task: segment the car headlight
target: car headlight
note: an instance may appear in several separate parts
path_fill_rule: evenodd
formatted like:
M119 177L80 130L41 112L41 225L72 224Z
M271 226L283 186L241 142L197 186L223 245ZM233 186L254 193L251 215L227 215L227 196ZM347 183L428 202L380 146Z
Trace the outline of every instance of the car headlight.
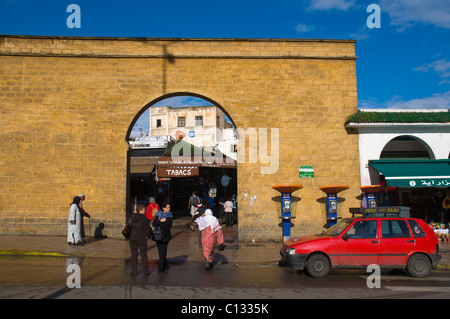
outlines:
M296 252L295 248L287 248L286 250L286 254L287 253L291 255L297 254L296 253Z

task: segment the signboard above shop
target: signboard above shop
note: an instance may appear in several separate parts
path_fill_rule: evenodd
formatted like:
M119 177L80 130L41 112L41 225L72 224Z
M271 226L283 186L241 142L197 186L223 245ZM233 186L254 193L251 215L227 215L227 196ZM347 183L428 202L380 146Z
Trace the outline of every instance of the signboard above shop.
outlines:
M450 159L441 159L439 160L370 160L369 164L383 174L389 187L450 187Z
M198 176L199 174L199 167L191 166L176 166L172 167L159 167L157 173L158 173L158 177L185 177Z
M208 152L206 152L201 148L180 140L170 149L165 152L164 155L159 157L157 163L157 177L182 177L199 176L199 168L225 168L236 169L237 165L237 161L232 158L226 156L218 153L214 155Z

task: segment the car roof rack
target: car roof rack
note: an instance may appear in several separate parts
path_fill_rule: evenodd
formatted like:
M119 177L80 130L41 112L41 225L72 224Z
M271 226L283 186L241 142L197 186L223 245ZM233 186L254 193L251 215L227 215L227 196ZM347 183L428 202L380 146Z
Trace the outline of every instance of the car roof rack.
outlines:
M380 218L387 217L399 217L410 218L410 207L402 206L385 206L387 207L365 208L350 208L349 211L354 218L356 214L360 214L364 218L372 218L376 217Z

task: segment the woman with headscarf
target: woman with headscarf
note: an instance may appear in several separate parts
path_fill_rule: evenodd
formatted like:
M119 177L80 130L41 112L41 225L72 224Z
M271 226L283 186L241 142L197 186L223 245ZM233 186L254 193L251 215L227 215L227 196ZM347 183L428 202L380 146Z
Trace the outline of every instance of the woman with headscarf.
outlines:
M81 221L82 217L81 213L80 204L81 198L78 196L74 196L72 204L71 202L68 223L68 237L67 239L69 244L82 245L83 240L81 230Z
M219 246L219 250L222 251L226 247L222 230L217 218L213 216L211 209L206 209L205 213L200 217L195 220L198 225L199 230L202 231L202 238L203 254L206 260L206 270L213 268L214 253L214 249L217 241Z

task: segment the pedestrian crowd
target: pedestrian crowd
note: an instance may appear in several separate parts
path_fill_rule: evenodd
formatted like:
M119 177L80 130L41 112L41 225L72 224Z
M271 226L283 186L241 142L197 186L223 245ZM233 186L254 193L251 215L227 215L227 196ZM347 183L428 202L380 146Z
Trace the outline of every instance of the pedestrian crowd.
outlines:
M131 276L136 276L138 263L138 256L140 253L143 275L148 276L150 273L148 268L147 243L148 239L155 241L159 256L158 267L158 273L164 272L169 269L167 258L167 253L168 245L172 237L171 230L173 219L170 203L166 201L160 205L155 202L155 198L151 197L148 207L138 203L135 197L132 206L132 213L126 224L123 233L129 242L131 255ZM222 230L218 219L214 216L210 205L206 202L202 204L201 200L194 191L189 199L188 206L192 219L191 231L195 231L196 227L201 233L201 242L206 265L205 269L208 270L214 266L214 250L217 244L219 251L224 250L226 246ZM83 194L74 197L69 209L68 230L68 244L73 245L83 245L83 240L85 237L83 217L91 217L83 208L83 202L87 197ZM223 203L221 203L224 207L226 226L232 226L232 214L233 204L230 200ZM106 238L102 233L104 226L101 222L95 231L95 237L100 238Z

